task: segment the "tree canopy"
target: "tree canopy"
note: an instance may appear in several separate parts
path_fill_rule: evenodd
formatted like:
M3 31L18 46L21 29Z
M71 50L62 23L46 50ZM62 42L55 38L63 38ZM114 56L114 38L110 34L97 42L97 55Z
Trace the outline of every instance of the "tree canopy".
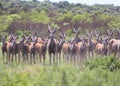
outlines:
M38 33L39 32L44 29L46 29L48 24L50 24L54 26L57 26L61 31L71 29L72 27L76 27L76 28L80 27L84 30L85 29L89 29L93 30L97 28L99 31L102 27L104 29L111 28L115 28L113 29L120 28L120 6L115 6L112 4L103 5L97 4L91 6L84 4L79 3L75 4L74 3L70 3L67 1L54 2L50 2L50 0L46 0L42 2L41 2L37 0L26 1L24 0L1 0L0 3L0 31L5 32L3 31L8 31L8 33L11 29L16 31L22 29L20 30L27 29L31 29L29 28L30 24L34 29L37 26Z

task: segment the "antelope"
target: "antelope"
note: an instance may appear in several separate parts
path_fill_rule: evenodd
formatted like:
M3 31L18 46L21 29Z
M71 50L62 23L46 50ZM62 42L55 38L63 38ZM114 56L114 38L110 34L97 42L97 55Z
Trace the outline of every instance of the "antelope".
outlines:
M79 27L77 31L74 27L73 30L73 31L75 34L74 41L75 39L76 43L80 42L81 40L79 36L80 30L80 29Z
M17 53L18 55L18 60L20 64L20 57L21 59L20 54L21 51L22 53L22 48L25 40L24 36L19 42L16 42L14 48L15 46L15 57ZM17 59L17 58L16 57L16 59Z
M57 58L59 58L59 61L58 62L62 61L61 60L61 55L62 47L65 42L65 36L66 38L65 33L63 34L61 33L59 34L60 38L59 42L57 44L57 51L56 49Z
M117 31L118 37L117 35L117 39L120 39L120 29L118 29Z
M94 52L93 52L96 44L92 41L92 38L93 32L89 33L87 32L88 39L87 42L88 55L90 57L94 56Z
M8 48L9 50L8 45L10 48L11 43L13 39L13 35L11 33L9 36L9 41L7 42L5 42L5 37L7 36L3 36L2 39L2 49L3 61L4 59L4 53L6 53L6 63L10 62L9 61L8 54Z
M63 42L62 48L63 56L63 60L67 59L65 60L69 61L69 53L70 55L69 49L70 43L69 42L65 42L64 44Z
M4 62L4 53L8 52L7 51L6 49L7 43L6 41L5 43L5 37L7 36L3 36L2 39L2 50L3 60Z
M51 28L48 24L48 30L50 37L48 40L48 45L47 43L49 57L50 64L51 66L52 53L53 55L53 62L55 62L55 55L57 46L56 43L56 38L55 40L54 35L56 32L55 27L52 31Z
M80 36L79 38L80 29L79 27L77 31L74 27L73 29L74 34L75 32L75 37L72 39L68 49L69 49L71 61L72 61L73 58L75 63L76 63L78 52L78 48L77 43L81 41Z
M106 37L105 39L101 39L103 40L102 43L98 43L95 48L96 53L99 55L105 55L105 57L108 53L108 39Z
M16 57L15 53L16 55L15 48L16 41L18 37L19 36L11 36L9 43L8 42L6 47L7 53L7 64L9 61L9 63L14 61L13 60L14 54L16 59ZM12 54L12 57L9 56ZM10 60L11 60L12 61L10 61Z
M28 36L24 35L23 38L24 39L25 38L24 42L21 44L21 51L23 59L22 58L23 62L26 60L28 60L29 54L28 56L29 52L30 40L30 36Z
M13 58L14 56L17 61L16 53L17 55L17 52L20 56L19 50L19 46L18 45L20 44L16 43L16 41L18 38L17 34L16 36L13 36L13 40L11 44L10 51L12 53L12 57L11 61L13 62ZM18 58L20 57L19 55ZM20 62L20 59L19 60Z
M109 55L110 53L114 53L115 56L118 56L116 55L120 53L120 40L115 39L111 39L109 42L109 49L108 47L109 51Z
M37 38L33 36L31 37L32 39L32 41L29 46L30 59L31 64L33 63L31 62L37 63L35 62L36 54L35 56L36 52L36 48L35 45L37 42ZM31 60L33 59L34 61Z
M48 39L43 39L43 42L41 43L36 43L35 45L36 51L39 55L39 57L40 63L43 56L43 62L45 65L46 56L47 44Z
M76 41L74 40L73 39L70 43L68 48L70 56L70 62L74 61L74 63L76 63L77 53L77 49L78 51Z
M80 58L81 60L80 61L84 60L83 61L86 59L86 55L87 51L86 41L85 36L82 40L81 38L81 42L78 42L77 45L78 49L78 53L80 56L81 57L77 60L79 61Z

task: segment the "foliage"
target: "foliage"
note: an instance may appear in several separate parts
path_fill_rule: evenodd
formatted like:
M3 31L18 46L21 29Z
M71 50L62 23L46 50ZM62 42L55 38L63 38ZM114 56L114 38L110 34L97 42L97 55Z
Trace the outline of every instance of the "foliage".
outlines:
M18 64L14 63L10 65L3 64L1 60L0 62L0 66L1 64L0 71L0 77L1 75L0 81L1 85L8 86L17 86L15 85L24 86L57 86L93 86L93 85L100 86L118 86L120 81L120 70L118 69L111 72L111 71L103 67L107 67L108 63L111 63L111 59L113 58L112 55L109 59L108 57L102 58L98 58L98 57L94 59L89 61L89 65L87 62L87 65L82 67L79 65L77 66L66 63L58 64L51 65L51 66L47 64L46 65L38 64L31 65L27 63L22 64ZM92 65L92 69L90 68L92 63L93 66L94 64L94 68Z
M16 14L12 14L10 15L4 15L0 16L0 31L3 31L7 29L12 22L17 20L21 18L20 15Z
M115 28L120 28L120 18L119 20L120 16L120 15L114 15L116 16L111 16L113 17L111 22L109 23L108 24L110 28L114 28L117 29Z
M86 66L87 66L91 69L97 68L101 67L100 68L112 71L120 69L120 62L119 58L114 57L116 56L110 55L112 56L103 57L99 56L93 59L88 61L87 63L86 61Z
M38 12L34 10L32 10L29 16L30 20L33 22L41 22L45 24L49 23L50 21L50 20L45 11Z
M93 30L97 28L97 30L111 28L117 29L115 28L120 28L119 20L120 14L119 16L120 11L120 7L118 6L113 6L112 4L104 5L96 4L92 6L90 6L83 4L77 3L75 4L67 2L68 1L53 2L48 1L40 2L36 0L31 1L17 0L1 0L0 3L0 25L1 31L8 31L22 28L23 27L27 27L25 28L29 30L29 25L32 23L38 23L34 25L40 26L38 25L43 24L45 25L43 26L41 26L40 29L44 28L49 24L53 23L54 21L54 25L58 28L63 30L60 31L67 30L73 27L77 27L93 29ZM16 24L12 24L16 21L18 21L23 22L23 25L17 25L19 26L17 28L10 25L12 25L17 26ZM24 24L25 21L26 24ZM82 28L81 30L83 30ZM39 30L38 32L40 32Z

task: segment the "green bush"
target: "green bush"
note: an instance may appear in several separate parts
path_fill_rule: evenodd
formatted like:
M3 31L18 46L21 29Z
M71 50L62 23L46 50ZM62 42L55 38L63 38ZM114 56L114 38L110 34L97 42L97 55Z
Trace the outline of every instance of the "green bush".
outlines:
M108 69L112 71L118 69L120 69L120 59L115 57L115 56L112 55L110 56L105 57L101 56L97 56L97 57L86 62L86 66L90 68L91 69L97 68L100 67L104 69Z

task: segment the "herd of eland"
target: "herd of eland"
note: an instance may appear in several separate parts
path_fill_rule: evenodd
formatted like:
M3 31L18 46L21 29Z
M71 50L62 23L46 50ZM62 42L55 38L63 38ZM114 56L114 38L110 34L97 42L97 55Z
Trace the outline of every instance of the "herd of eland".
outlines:
M18 39L18 35L12 34L10 34L7 41L6 42L6 38L5 34L2 38L2 49L3 61L4 61L8 64L12 63L14 61L20 62L19 63L28 61L33 64L34 63L41 63L46 64L46 60L48 57L49 61L49 64L54 64L55 62L59 63L62 61L60 60L66 61L70 63L78 63L83 61L87 59L95 57L95 55L107 56L108 55L113 54L117 57L119 57L120 49L120 30L107 30L106 33L103 34L99 31L94 31L88 32L87 30L83 37L80 34L80 29L73 29L74 35L74 37L73 37L68 40L64 39L66 38L66 34L63 32L59 32L59 40L55 38L56 33L56 29L51 29L51 28L48 24L48 32L49 34L47 38L38 37L35 32L30 31L30 34L28 35L23 35L23 37Z

